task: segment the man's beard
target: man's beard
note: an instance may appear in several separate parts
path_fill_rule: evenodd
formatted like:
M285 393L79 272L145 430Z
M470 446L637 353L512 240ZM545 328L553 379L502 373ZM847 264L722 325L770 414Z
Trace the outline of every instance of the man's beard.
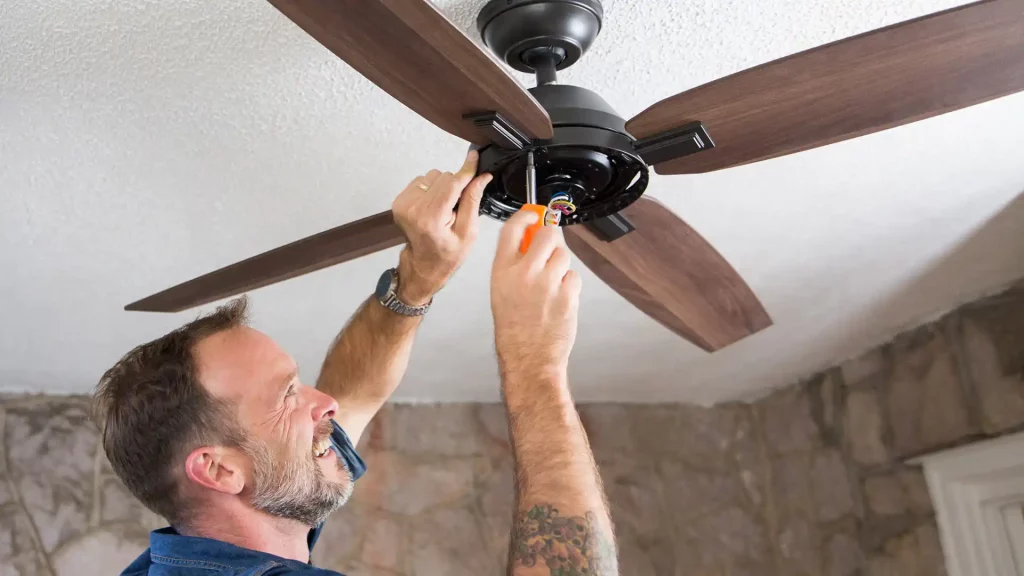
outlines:
M252 459L254 468L254 486L250 501L255 508L271 515L300 522L311 527L321 524L334 511L342 507L352 493L354 483L349 470L343 466L347 479L340 482L333 482L327 479L309 450L302 457L283 456L277 457L268 445L258 440L251 440L245 450Z

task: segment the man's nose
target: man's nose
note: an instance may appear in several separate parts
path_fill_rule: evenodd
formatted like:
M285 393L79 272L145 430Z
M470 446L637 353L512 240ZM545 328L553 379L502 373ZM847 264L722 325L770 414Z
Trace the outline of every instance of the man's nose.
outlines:
M338 404L332 397L314 388L310 388L312 394L311 398L312 410L311 416L316 423L326 418L333 418L338 409Z

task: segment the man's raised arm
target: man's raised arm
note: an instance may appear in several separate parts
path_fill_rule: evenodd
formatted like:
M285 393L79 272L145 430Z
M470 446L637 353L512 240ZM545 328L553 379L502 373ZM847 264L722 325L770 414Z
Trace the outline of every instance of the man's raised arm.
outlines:
M398 287L396 293L401 303L413 307L427 305L464 260L476 237L482 193L491 177L488 173L475 177L478 160L477 152L470 152L461 170L455 174L434 170L413 180L394 201L392 208L395 220L406 236L408 243L401 253L397 270ZM355 444L378 410L397 387L406 371L416 329L422 319L417 316L406 316L387 308L372 296L362 306L334 341L325 359L316 387L335 398L340 406L336 419Z
M492 308L495 324L495 340L515 462L516 506L507 573L511 576L572 574L610 576L618 573L612 527L598 471L568 388L567 361L576 335L580 279L570 268L570 256L557 227L544 227L537 233L527 254L520 254L519 246L527 226L537 218L533 213L521 212L512 217L502 231L492 273Z

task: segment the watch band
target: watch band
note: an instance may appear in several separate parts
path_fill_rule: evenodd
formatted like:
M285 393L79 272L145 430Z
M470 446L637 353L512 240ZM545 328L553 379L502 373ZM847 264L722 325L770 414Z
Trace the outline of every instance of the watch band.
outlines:
M412 317L423 316L429 309L432 302L426 304L421 306L413 306L403 303L394 292L390 292L384 299L379 301L384 307L400 315Z
M386 308L400 315L411 317L416 317L424 315L429 309L433 300L421 306L413 306L404 302L398 297L397 293L400 283L400 279L397 268L391 268L382 274L376 294L378 302Z

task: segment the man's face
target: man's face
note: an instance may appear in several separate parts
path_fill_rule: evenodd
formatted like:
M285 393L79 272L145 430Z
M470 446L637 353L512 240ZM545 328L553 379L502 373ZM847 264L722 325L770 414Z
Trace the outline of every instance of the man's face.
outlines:
M310 526L318 524L345 502L351 493L353 481L341 458L330 448L331 420L337 409L335 401L330 397L300 382L294 360L266 335L249 327L241 326L215 334L201 341L195 350L201 383L216 397L225 399L237 408L239 422L249 437L244 449L251 461L252 470L246 489L251 504L256 508L276 516L296 520Z

